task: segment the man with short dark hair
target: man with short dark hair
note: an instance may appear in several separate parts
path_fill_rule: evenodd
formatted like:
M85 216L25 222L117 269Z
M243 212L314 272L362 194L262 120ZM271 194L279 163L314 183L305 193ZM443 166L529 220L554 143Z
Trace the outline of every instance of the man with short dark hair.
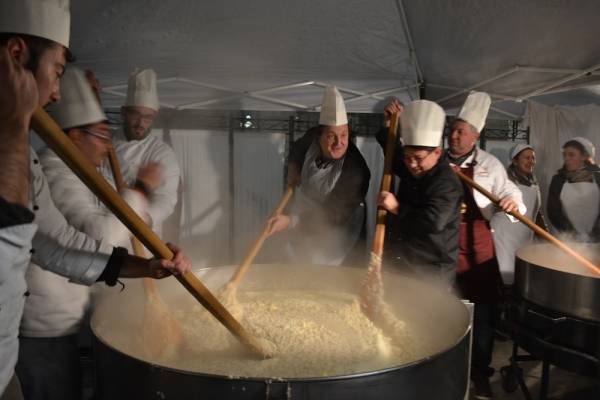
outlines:
M160 138L151 134L152 127L160 108L157 89L156 74L152 69L136 70L129 76L126 101L121 109L122 125L122 132L124 139L118 135L115 137L114 146L121 166L124 182L130 185L134 185L140 169L152 165L159 165L162 171L163 180L160 186L154 190L149 199L149 204L146 211L147 220L152 229L160 235L162 231L162 224L173 212L177 203L181 172L176 156L172 148Z
M112 247L102 241L98 242L71 228L53 204L46 181L35 152L29 147L29 124L35 108L60 100L59 81L65 69L68 53L70 21L69 4L67 0L3 0L0 5L0 155L3 165L0 170L0 391L2 400L22 398L19 384L13 372L18 352L18 329L26 293L25 274L31 257L46 268L80 283L89 285L97 281L114 284L118 277L164 277L168 274L184 272L190 269L189 262L177 248L172 248L176 254L173 260L147 260L127 255L126 250ZM37 68L30 70L26 67L37 57ZM44 41L30 40L31 35Z
M385 250L385 258L392 261L392 265L400 269L409 270L420 276L431 277L449 289L454 285L458 247L459 209L462 193L462 186L443 155L441 144L445 121L445 111L433 101L417 100L404 107L398 100L394 100L386 106L384 113L385 120L388 124L393 113L400 114L401 136L395 150L393 171L400 179L396 194L381 191L378 203L391 213L389 219L391 226ZM381 130L376 138L384 148L386 143L385 130Z

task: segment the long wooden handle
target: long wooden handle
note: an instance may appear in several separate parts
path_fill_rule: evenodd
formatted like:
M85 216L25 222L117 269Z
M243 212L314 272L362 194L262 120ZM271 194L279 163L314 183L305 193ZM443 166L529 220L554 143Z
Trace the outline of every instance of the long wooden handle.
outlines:
M122 174L117 155L113 147L111 148L108 156L116 187L118 192L121 193L125 187L125 183ZM131 239L133 253L137 256L146 258L145 251L140 241L134 236ZM156 285L154 280L150 278L143 278L142 281L147 294L150 295L156 295Z
M536 224L530 219L522 214L517 210L513 210L507 214L509 214L524 224L532 230L538 235L542 237L566 253L574 258L586 267L596 274L600 276L600 268L586 258L576 252L560 240ZM455 171L459 178L468 185L482 194L495 204L499 206L500 199L495 195L484 188L471 178L459 171Z
M392 175L393 159L396 143L396 134L399 114L396 113L392 114L387 137L384 160L384 171L381 183L381 187L380 191L389 191L391 187ZM383 207L378 207L377 213L376 228L372 248L372 252L376 255L380 257L383 255L383 251L385 234L385 227L387 212Z
M156 257L167 259L172 259L174 254L133 210L129 206L113 188L81 153L62 131L54 121L43 109L38 107L32 118L31 126L48 145L72 170L93 193L105 204ZM248 333L191 271L184 274L175 276L181 284L241 342L253 352L264 357L268 355L256 339Z
M260 235L254 243L246 256L233 275L229 282L230 285L237 286L249 268L262 246L268 236L268 233L270 229L269 221L267 221ZM276 207L270 215L269 219L282 213L292 196L294 190L292 186L288 186L282 197Z

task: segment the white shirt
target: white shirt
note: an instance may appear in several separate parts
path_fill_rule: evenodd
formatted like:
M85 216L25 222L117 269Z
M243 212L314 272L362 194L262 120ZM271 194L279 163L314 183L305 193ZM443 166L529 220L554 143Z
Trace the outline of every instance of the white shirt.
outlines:
M67 278L43 269L32 262L26 274L29 295L26 300L20 330L22 335L28 337L59 337L77 332L88 305L90 290L90 286L70 282ZM53 201L58 209L72 226L93 238L99 240L104 238L113 245L128 247L130 234L127 229L100 201L53 151L47 148L41 151L39 159L47 178ZM139 213L145 209L146 201L143 195L131 190L126 190L122 197Z
M164 184L153 192L146 212L151 218L151 226L154 230L159 232L163 221L173 212L178 200L178 189L180 181L180 168L175 154L171 147L155 136L150 135L144 139L130 141L114 140L114 146L118 156L125 184L131 185L135 182L139 169L152 162L159 162L163 169Z
M475 151L459 166L465 168L475 160L476 162L473 172L473 179L483 187L500 198L510 197L517 203L520 214L526 214L527 208L523 201L522 194L518 187L509 179L505 169L501 162L494 156L476 147ZM501 211L486 197L474 189L474 199L484 217L489 221L493 216L495 212ZM516 221L512 216L510 219Z

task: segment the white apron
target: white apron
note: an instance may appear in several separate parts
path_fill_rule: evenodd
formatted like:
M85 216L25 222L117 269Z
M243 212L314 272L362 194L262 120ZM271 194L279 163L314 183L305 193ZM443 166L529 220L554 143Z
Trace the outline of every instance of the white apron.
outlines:
M299 231L292 229L287 248L290 261L294 263L302 263L332 265L340 265L351 251L359 237L365 214L364 205L360 205L352 214L346 223L338 226L333 226L324 224L317 229L318 234L308 238ZM315 163L319 153L319 146L315 141L308 150L302 169L301 183L296 192L291 215L300 215L304 212L322 206L324 200L334 187L340 177L343 165L343 159L332 163L327 168L318 168Z
M582 182L572 183L566 182L563 187L560 196L561 203L567 217L582 240L587 240L589 234L592 230L599 213L600 195L600 191L596 182Z
M515 253L519 248L528 244L532 241L534 234L532 230L525 225L519 222L512 222L504 212L498 212L493 217L490 223L493 233L494 245L501 275L504 283L508 285L513 284L514 280L515 262ZM539 194L539 187L536 185L529 186L517 184L523 195L523 201L527 209L526 216L532 220L534 220L540 207Z

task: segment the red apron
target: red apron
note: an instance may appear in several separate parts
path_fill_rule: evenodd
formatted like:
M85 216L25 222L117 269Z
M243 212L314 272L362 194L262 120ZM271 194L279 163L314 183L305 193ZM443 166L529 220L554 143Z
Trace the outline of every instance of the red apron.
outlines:
M461 210L461 221L459 235L459 251L457 271L457 284L464 298L476 303L494 303L500 300L502 282L498 264L495 254L493 239L489 223L481 213L475 201L472 188L463 183L464 195ZM465 168L461 167L461 172L472 178L474 163Z

